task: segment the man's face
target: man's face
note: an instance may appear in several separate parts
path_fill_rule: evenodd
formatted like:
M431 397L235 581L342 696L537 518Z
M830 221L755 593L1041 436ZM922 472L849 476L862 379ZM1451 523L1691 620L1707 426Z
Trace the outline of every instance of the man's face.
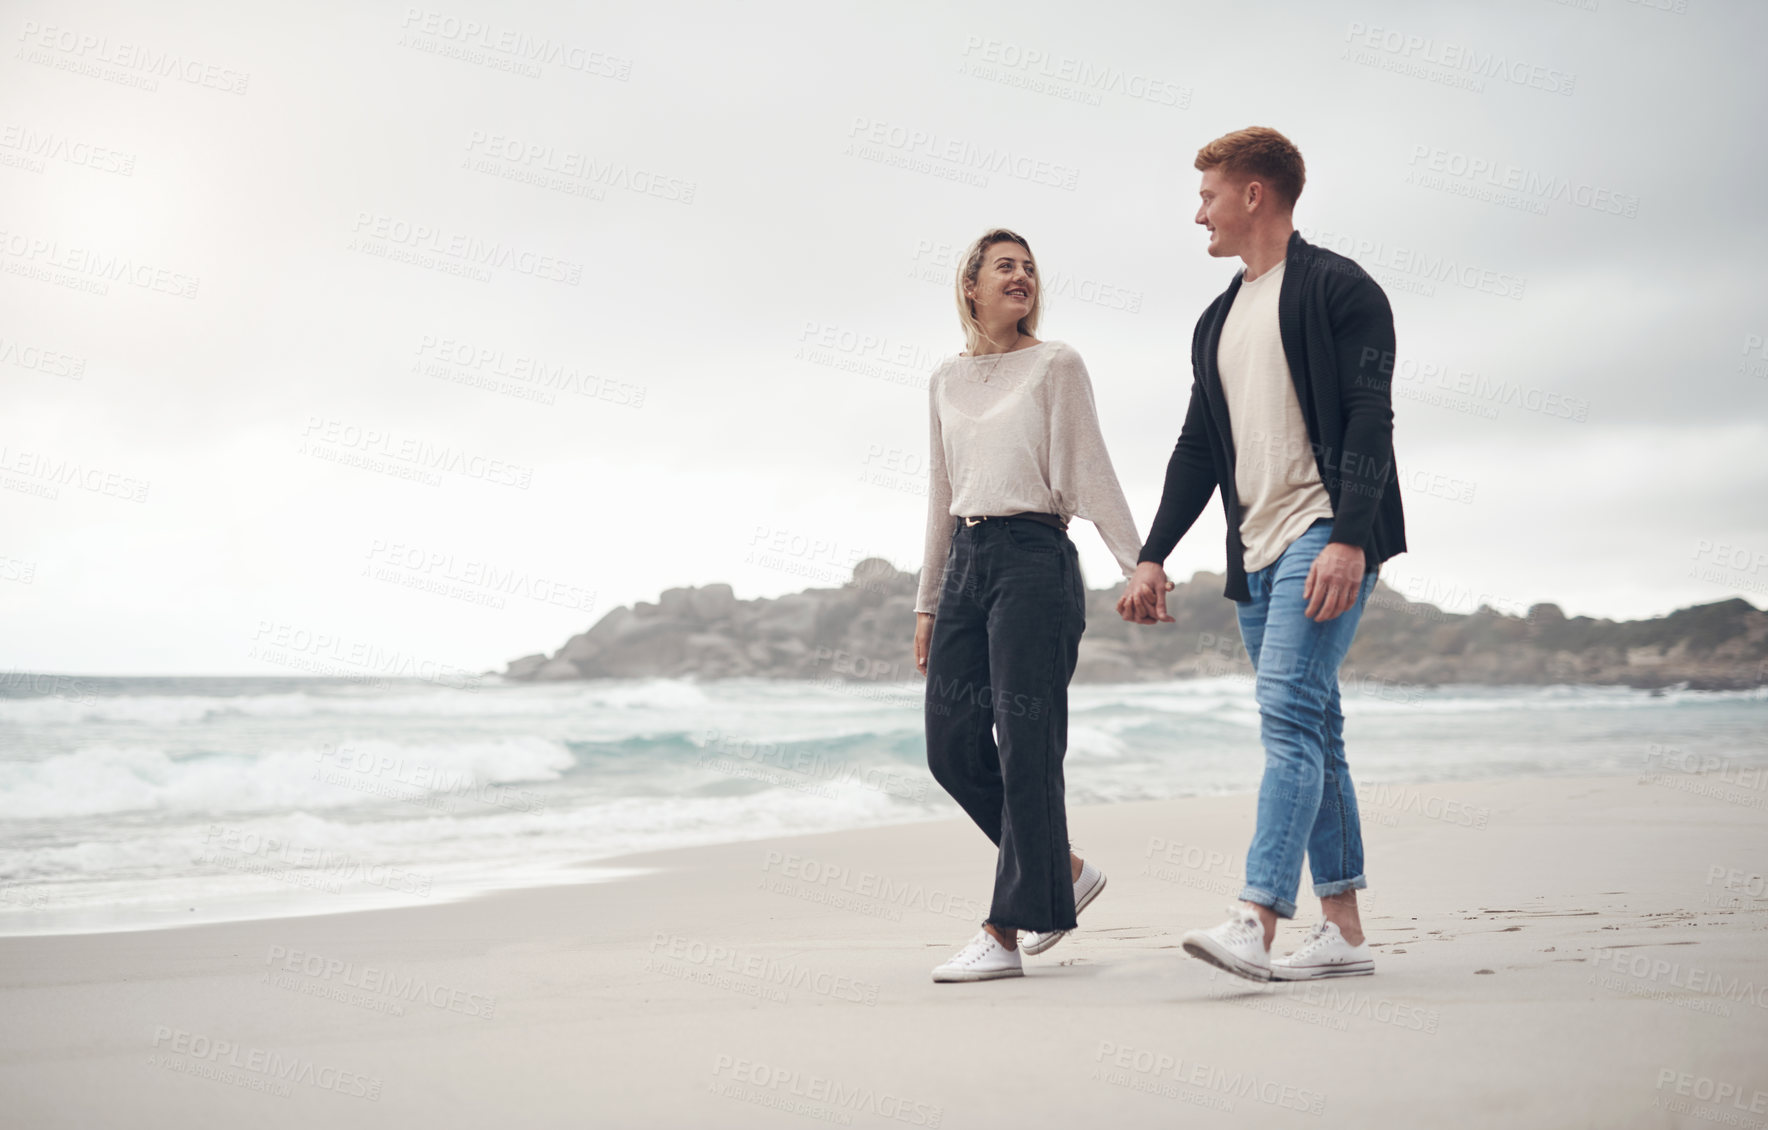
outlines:
M1241 254L1249 239L1252 225L1252 214L1248 199L1247 182L1226 175L1220 166L1204 171L1200 185L1200 205L1194 221L1209 231L1208 253L1213 257L1233 257Z

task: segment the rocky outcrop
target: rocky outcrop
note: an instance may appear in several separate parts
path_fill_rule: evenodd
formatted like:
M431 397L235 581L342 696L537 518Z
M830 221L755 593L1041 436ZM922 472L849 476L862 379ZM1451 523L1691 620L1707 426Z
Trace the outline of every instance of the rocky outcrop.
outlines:
M1461 683L1500 685L1567 683L1730 690L1768 685L1768 614L1739 599L1688 608L1651 620L1625 622L1566 616L1555 604L1539 604L1521 618L1483 607L1470 614L1449 613L1377 585L1345 665L1346 676L1399 688ZM768 599L738 600L728 583L665 590L657 600L614 609L551 655L535 654L512 661L504 674L508 679L541 681L609 677L747 677L897 681L917 678L912 655L916 577L874 557L859 563L847 584ZM1200 572L1167 596L1173 623L1146 627L1123 622L1113 607L1121 587L1091 590L1075 682L1126 682L1248 673L1232 603L1222 598L1222 575Z

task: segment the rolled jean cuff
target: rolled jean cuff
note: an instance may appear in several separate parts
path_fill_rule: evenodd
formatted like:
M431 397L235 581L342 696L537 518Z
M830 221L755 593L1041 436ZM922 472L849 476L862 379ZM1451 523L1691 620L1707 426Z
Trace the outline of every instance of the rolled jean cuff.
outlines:
M1282 899L1272 893L1247 885L1238 896L1240 900L1269 908L1281 919L1291 919L1295 917L1296 905L1293 901Z
M1364 875L1360 874L1352 878L1324 883L1315 883L1313 888L1316 896L1323 898L1341 894L1347 891L1364 889L1368 886Z

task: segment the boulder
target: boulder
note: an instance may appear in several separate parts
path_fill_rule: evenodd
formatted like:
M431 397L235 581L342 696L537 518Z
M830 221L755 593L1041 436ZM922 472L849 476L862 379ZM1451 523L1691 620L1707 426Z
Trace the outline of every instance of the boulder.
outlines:
M815 634L819 601L807 593L785 595L775 600L763 611L754 628L763 635L792 637L800 641L809 640Z
M873 557L864 559L855 565L851 578L844 586L872 600L879 600L900 594L906 591L912 594L916 585L915 575L898 571L888 560Z
M561 658L556 658L548 661L536 671L535 678L540 681L556 681L582 678L583 674L572 661Z
M1107 641L1090 641L1083 635L1080 644L1074 681L1115 683L1138 681L1144 677L1143 672L1119 646Z
M686 640L695 632L691 625L678 621L653 619L636 626L634 631L623 633L615 645L598 656L596 662L605 673L625 676L657 676L683 673L683 661L688 655Z
M589 640L603 647L615 639L630 625L634 624L638 619L636 610L621 606L608 612L585 634Z
M1768 614L1737 598L1688 608L1652 620L1625 622L1566 616L1557 605L1538 603L1520 617L1483 605L1473 615L1448 612L1380 585L1371 601L1346 666L1353 676L1379 688L1459 683L1524 684L1572 683L1741 688L1768 684ZM657 601L612 609L586 631L572 635L554 656L528 655L509 663L504 676L513 680L664 676L871 679L915 681L909 657L916 575L897 570L882 558L865 558L840 588L814 588L773 599L736 600L729 584L669 589ZM1152 627L1129 625L1113 608L1121 585L1087 591L1087 624L1075 677L1076 682L1127 681L1181 677L1246 677L1250 671L1238 642L1233 603L1222 599L1220 575L1200 573L1167 595L1167 608L1177 623Z
M731 617L736 610L736 602L732 586L725 583L717 583L692 590L690 602L694 615L702 621L711 622Z
M603 645L594 640L589 632L585 632L570 638L557 654L557 657L577 662L593 659L603 650Z
M746 653L730 637L717 633L697 633L686 637L685 648L692 672L700 678L719 678L739 676L752 673L755 665Z

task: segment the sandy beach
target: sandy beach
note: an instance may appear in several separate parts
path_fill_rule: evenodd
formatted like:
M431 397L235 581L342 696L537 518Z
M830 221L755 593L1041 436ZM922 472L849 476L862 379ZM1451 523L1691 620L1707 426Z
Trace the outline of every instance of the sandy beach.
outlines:
M1253 802L1242 795L1073 808L1074 841L1110 878L1076 934L1028 964L1025 978L972 985L934 985L928 971L972 934L986 909L993 850L969 823L946 821L679 850L599 862L647 869L630 879L503 893L447 905L136 932L0 939L0 1076L10 1125L23 1127L540 1126L1098 1126L1103 1125L1648 1127L1768 1124L1768 795L1760 782L1672 776L1362 787L1370 877L1364 920L1378 955L1376 976L1270 988L1219 975L1177 948L1184 929L1216 923L1237 887ZM1279 932L1278 949L1292 947L1309 923L1305 915Z

